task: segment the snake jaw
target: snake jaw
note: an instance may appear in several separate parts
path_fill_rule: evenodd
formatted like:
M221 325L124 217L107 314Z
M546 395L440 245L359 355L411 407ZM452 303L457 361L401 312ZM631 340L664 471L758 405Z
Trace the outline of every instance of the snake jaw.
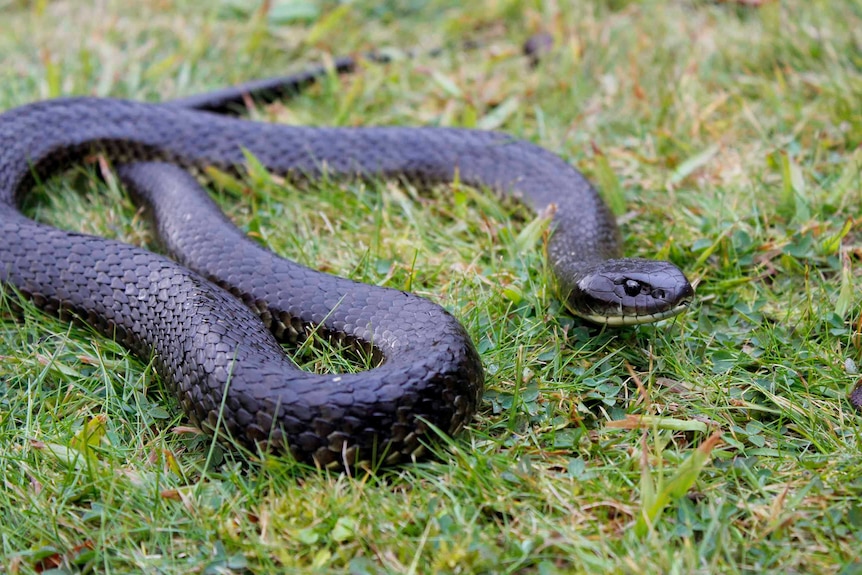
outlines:
M681 271L669 262L641 259L619 259L605 261L595 265L578 280L566 299L566 305L574 314L594 323L616 327L655 322L675 316L685 311L693 299L694 289Z
M667 310L650 314L634 316L607 316L596 314L587 314L576 311L569 308L574 314L593 323L613 327L626 327L643 324L656 322L679 315L687 310L690 300L681 303L677 306Z

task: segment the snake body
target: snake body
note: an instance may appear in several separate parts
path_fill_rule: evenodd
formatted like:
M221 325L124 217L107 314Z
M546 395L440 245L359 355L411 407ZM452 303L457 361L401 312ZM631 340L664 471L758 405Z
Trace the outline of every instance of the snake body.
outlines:
M298 460L331 467L370 462L395 463L419 454L430 425L455 434L472 417L482 396L483 372L480 358L461 324L444 309L420 297L397 290L366 285L305 268L262 249L232 226L186 169L242 170L248 152L273 173L311 180L324 174L345 177L394 177L426 185L455 180L513 195L538 212L554 212L548 255L563 297L583 315L602 322L625 308L620 323L659 319L684 309L692 290L680 271L666 262L619 259L621 241L612 215L584 177L555 154L502 133L426 127L315 128L271 125L201 111L216 100L202 97L190 103L171 105L96 98L65 98L34 103L0 113L0 282L53 314L83 320L145 360L153 359L156 370L193 421L206 428L223 430L243 444L289 450ZM18 206L37 181L49 178L92 154L102 154L114 164L135 197L152 211L161 239L177 262L129 245L46 226L23 216ZM361 373L315 375L300 370L283 354L278 339L302 339L312 330L368 348L381 364Z

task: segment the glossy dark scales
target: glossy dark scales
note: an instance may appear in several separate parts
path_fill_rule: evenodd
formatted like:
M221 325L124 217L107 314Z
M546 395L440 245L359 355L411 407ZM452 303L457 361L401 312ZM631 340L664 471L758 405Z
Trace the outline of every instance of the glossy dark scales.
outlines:
M458 179L467 184L516 195L538 212L555 206L554 232L547 252L561 288L573 308L593 296L580 290L585 270L601 272L602 260L619 257L619 238L614 220L592 187L577 171L548 151L501 133L437 128L323 128L278 126L231 118L183 107L104 99L78 98L38 102L0 114L0 279L54 314L81 318L146 360L154 356L156 369L194 422L213 429L219 423L239 442L289 449L298 459L324 466L353 465L362 461L399 462L419 453L428 422L448 433L455 433L474 415L482 395L483 371L477 352L460 323L440 307L412 294L357 283L308 269L275 256L242 237L183 168L241 170L248 150L270 170L286 176L317 177L323 172L344 177L396 177L426 184ZM135 195L153 211L161 238L179 263L128 245L56 229L29 220L17 208L37 177L42 180L95 153L106 155ZM305 337L313 325L325 334L369 347L384 360L380 366L363 373L316 375L300 371L283 353L273 333L287 339ZM655 319L666 310L680 311L690 297L690 285L677 270L679 298L637 305L636 316ZM638 262L632 271L617 259L608 273L641 273ZM206 108L205 96L187 104Z

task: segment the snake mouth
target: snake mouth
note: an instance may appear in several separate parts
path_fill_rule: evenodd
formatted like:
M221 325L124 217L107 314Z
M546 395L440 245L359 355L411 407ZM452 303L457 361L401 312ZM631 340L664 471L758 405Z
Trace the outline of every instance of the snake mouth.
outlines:
M687 299L679 303L675 306L671 308L646 314L632 315L618 315L610 314L604 315L597 313L587 313L571 310L576 315L593 323L613 327L626 327L655 322L674 317L683 313L688 309L691 299Z

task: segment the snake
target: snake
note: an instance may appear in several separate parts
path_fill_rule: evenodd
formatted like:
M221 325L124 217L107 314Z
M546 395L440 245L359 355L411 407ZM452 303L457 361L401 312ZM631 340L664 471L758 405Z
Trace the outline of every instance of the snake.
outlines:
M458 183L516 199L550 220L546 254L560 298L573 313L595 323L621 327L668 318L688 308L694 291L682 271L670 262L622 257L622 242L614 216L589 181L561 157L537 145L502 132L426 126L289 126L251 120L225 112L248 96L268 92L287 93L309 82L308 73L245 84L180 100L154 103L82 96L35 101L0 113L0 285L5 293L32 301L37 307L64 320L82 322L127 348L153 368L189 419L200 428L248 449L288 453L298 461L324 468L395 464L416 459L439 434L453 435L469 423L480 405L484 384L482 360L465 328L449 311L427 299L398 289L364 284L311 269L275 255L237 229L209 196L199 177L211 168L242 176L251 158L273 173L301 183L331 177L341 179L395 179L423 187ZM112 164L133 199L151 216L165 256L129 244L51 227L25 216L20 206L39 184L96 155ZM359 372L314 374L301 369L285 354L281 344L302 342L313 333L368 353L374 367Z

